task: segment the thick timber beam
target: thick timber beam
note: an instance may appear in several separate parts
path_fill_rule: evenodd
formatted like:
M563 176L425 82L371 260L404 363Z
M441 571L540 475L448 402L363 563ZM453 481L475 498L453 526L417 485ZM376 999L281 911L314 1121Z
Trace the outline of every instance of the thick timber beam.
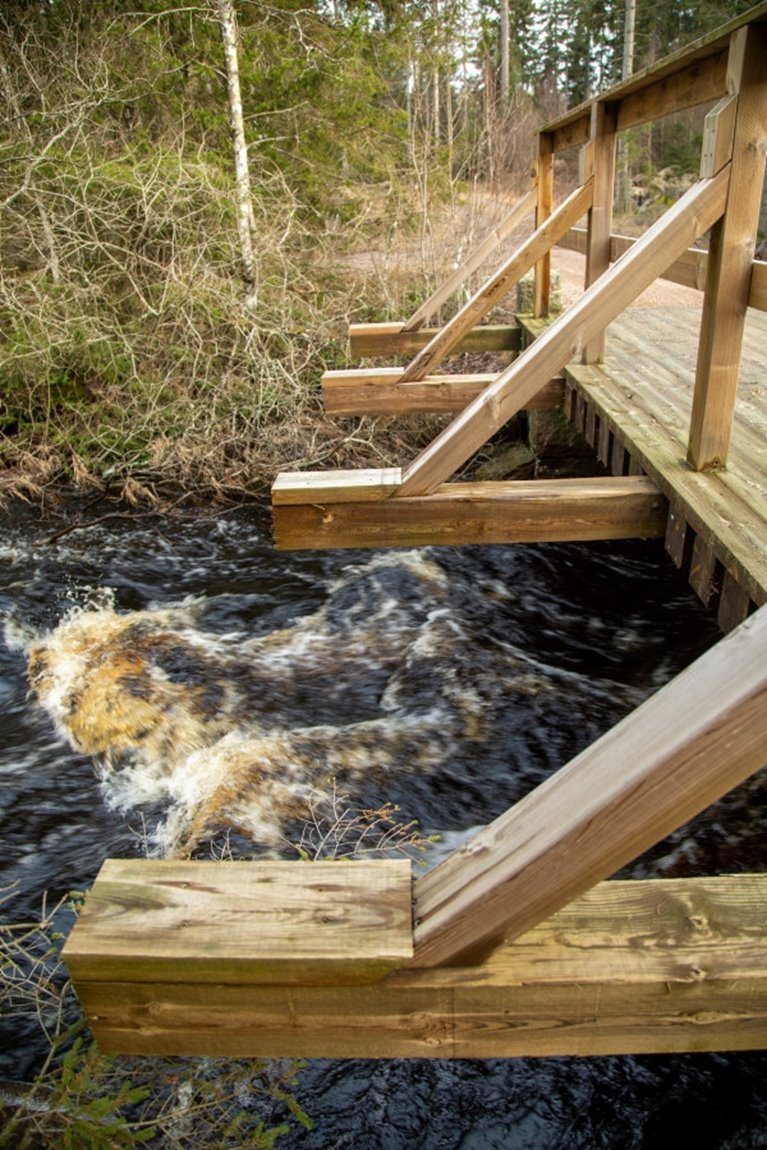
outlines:
M519 200L502 221L491 230L482 242L471 254L413 314L404 325L402 330L410 332L419 330L469 277L474 272L489 258L496 249L526 217L534 211L536 203L536 192L534 188Z
M210 921L208 959L224 976L207 982L188 965L158 965L151 978L151 960L142 944L140 913L132 940L102 977L94 967L79 971L70 954L76 988L100 1048L106 1053L238 1057L492 1058L756 1049L767 1046L767 875L603 883L492 956L479 967L395 971L373 985L289 981L275 967L275 982L262 985L240 958L238 942L252 904L248 889L261 890L260 863L186 863L178 871ZM282 953L288 963L312 944L312 935L292 882L307 883L316 863L292 863L273 891L272 907L296 916L295 945ZM232 867L242 868L245 906L230 900L214 877ZM98 879L70 943L88 918L91 898L105 903L100 925L108 948L110 892L104 901ZM330 863L341 884L352 893L361 863ZM142 901L168 897L149 874L143 884ZM112 904L118 923L126 917L126 907L116 898ZM369 896L366 884L356 887L360 905ZM186 928L181 922L174 937L181 943ZM135 890L139 889L138 869L149 864L136 862ZM328 909L334 905L333 888L327 891Z
M417 331L404 331L402 320L377 323L351 324L349 330L350 355L354 359L388 357L395 355L411 356L426 346L438 333L439 329L423 328ZM520 346L520 335L518 327L511 325L482 325L474 328L466 333L453 349L454 354L466 352L480 352L513 353L518 351Z
M475 325L480 321L515 287L518 282L587 211L591 205L592 183L590 179L570 195L550 217L544 220L529 239L523 243L464 306L434 337L403 371L403 382L420 380L436 368L445 356L454 352L459 343Z
M667 504L654 485L644 477L603 477L576 479L446 484L431 495L403 500L386 498L398 487L398 469L385 469L379 472L283 473L274 484L272 495L275 546L281 550L541 542L660 537L665 536Z
M729 165L712 178L698 182L649 229L616 265L612 266L555 322L433 441L406 470L398 496L407 497L427 494L444 482L539 390L541 383L556 374L597 335L703 232L713 225L724 212L729 183Z
M434 966L472 960L500 941L519 936L600 880L612 874L728 792L767 762L767 610L765 606L578 756L415 884L415 966Z
M343 415L394 415L410 413L446 413L460 411L496 378L497 373L456 374L436 375L415 383L400 383L402 370L398 368L375 368L328 371L322 377L323 406L328 414ZM560 377L548 382L528 403L527 409L551 409L562 407L565 385Z

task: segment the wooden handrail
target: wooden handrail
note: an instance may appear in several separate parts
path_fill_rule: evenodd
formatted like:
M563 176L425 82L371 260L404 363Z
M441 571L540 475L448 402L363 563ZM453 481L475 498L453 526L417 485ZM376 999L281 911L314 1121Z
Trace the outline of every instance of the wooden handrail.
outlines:
M435 336L404 370L401 379L403 383L423 380L480 320L515 287L520 278L535 265L544 253L583 216L590 206L592 184L590 180L570 195L550 217L504 263L498 271L488 279L475 295Z
M402 327L402 332L413 332L420 329L465 281L475 271L483 264L496 249L525 218L534 211L536 200L536 192L533 186L515 205L499 224L495 226L467 258L427 300L423 302Z
M455 472L551 378L650 284L668 264L681 255L701 233L707 230L724 213L729 185L729 167L710 179L700 181L657 221L625 256L599 278L534 344L513 363L434 440L406 470L396 497L429 494Z

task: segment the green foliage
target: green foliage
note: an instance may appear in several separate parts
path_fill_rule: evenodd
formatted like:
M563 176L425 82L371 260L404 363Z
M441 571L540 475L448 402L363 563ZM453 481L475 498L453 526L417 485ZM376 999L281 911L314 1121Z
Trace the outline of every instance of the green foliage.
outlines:
M0 1099L0 1149L5 1150L110 1150L134 1146L163 1147L171 1145L181 1150L222 1150L230 1145L255 1150L270 1150L295 1123L311 1129L311 1123L294 1094L300 1064L294 1061L105 1057L86 1036L84 1019L61 961L62 934L52 925L63 909L63 903L49 911L45 905L37 921L0 924L0 1009L5 1022L43 1026L48 1052L33 1083L4 1083ZM83 896L75 895L68 908L76 912Z

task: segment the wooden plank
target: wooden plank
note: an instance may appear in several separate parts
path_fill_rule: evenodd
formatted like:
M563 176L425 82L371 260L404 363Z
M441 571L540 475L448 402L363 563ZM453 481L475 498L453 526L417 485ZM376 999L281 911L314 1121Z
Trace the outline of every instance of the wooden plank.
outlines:
M425 876L418 878L414 885L415 966L452 964L496 944L500 938L516 938L603 878L611 874L711 804L764 765L767 742L767 611L764 607L583 752Z
M266 986L180 983L78 982L77 990L100 1047L105 1053L223 1057L398 1058L496 1058L759 1049L767 1045L767 875L602 883L476 967L397 971L373 986Z
M446 355L454 351L460 342L473 327L516 286L518 281L587 210L591 199L591 181L572 193L554 213L538 227L534 232L464 306L416 356L404 370L403 382L420 380L435 369Z
M708 251L696 248L690 248L669 266L658 278L698 290L704 291L707 277ZM767 311L767 262L754 260L752 264L748 306L758 311ZM587 232L585 228L571 228L558 243L558 247L586 254ZM610 262L614 262L637 242L636 238L613 234L610 238Z
M737 390L742 342L765 169L764 155L767 135L767 26L753 25L733 34L727 80L732 91L738 92L736 123L732 151L732 186L738 193L729 197L726 215L712 230L687 461L698 471L724 467L728 455Z
M403 320L383 323L351 324L349 331L350 354L354 359L398 355L412 355L423 348L435 337L439 329L422 329L416 332L405 332L402 328ZM520 335L517 326L501 325L484 325L469 331L453 349L454 354L480 351L497 352L517 352L520 345Z
M337 861L308 864L285 862L182 862L163 860L111 859L103 865L63 951L71 976L78 981L180 982L202 984L244 982L251 984L356 983L374 981L412 956L410 863L406 861Z
M721 98L705 118L704 131L701 153L700 176L704 178L714 176L732 157L738 99L732 94Z
M703 604L708 607L712 605L718 596L721 588L722 569L713 550L709 548L700 536L696 536L693 544L689 577L689 583Z
M471 254L446 280L411 316L403 326L402 331L418 331L461 286L492 254L523 220L534 211L537 195L534 187L521 198L499 224L494 227Z
M659 392L655 383L655 364L651 361L642 364L642 378L649 377L647 388L643 387L637 368L637 353L631 343L625 349L629 360L617 362L613 352L607 366L569 364L565 374L618 429L634 464L642 468L684 516L690 527L716 555L723 568L735 574L757 606L767 602L767 546L764 483L759 484L756 472L739 470L738 482L730 472L702 473L693 471L685 461L685 425L677 426L673 413L658 405L674 391L670 385ZM748 436L746 443L752 453L751 440ZM655 347L656 334L650 346ZM682 390L677 380L676 391Z
M420 382L400 384L401 368L382 368L378 369L363 369L326 372L322 378L322 392L324 408L329 415L393 415L409 413L447 413L460 411L497 377L497 373L453 374L431 376ZM561 407L564 393L564 384L561 377L556 377L544 385L528 404L528 409L553 409Z
M371 501L384 500L393 494L401 480L401 473L399 468L383 468L379 469L342 469L338 470L283 472L278 474L272 486L271 494L273 506L304 504L320 504L351 502L357 503Z
M558 319L466 409L406 468L398 495L403 497L430 493L450 476L539 390L540 382L554 375L656 278L660 271L689 246L696 236L711 226L723 212L728 188L728 168L711 179L699 182L659 219L617 264L610 268Z
M737 582L729 572L725 572L723 578L720 598L717 615L717 621L723 633L728 633L743 622L750 614L754 606L746 589Z
M429 496L400 500L381 498L377 487L369 500L336 502L314 493L303 504L284 486L272 509L275 543L279 550L327 548L402 547L451 545L664 537L667 505L646 478L596 478L447 484Z
M617 130L621 132L653 120L676 114L686 109L715 101L727 94L726 80L727 60L727 46L723 46L712 55L695 63L688 59L681 68L642 85L622 96L615 90L613 98L618 100Z
M677 568L686 574L688 574L692 558L692 550L695 538L686 521L683 514L672 504L669 509L665 545L666 551Z

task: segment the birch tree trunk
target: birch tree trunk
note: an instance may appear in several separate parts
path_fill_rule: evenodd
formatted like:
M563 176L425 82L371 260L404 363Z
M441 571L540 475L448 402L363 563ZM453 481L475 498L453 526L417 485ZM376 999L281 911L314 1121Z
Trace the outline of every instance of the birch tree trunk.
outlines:
M252 222L253 214L247 148L245 136L238 63L236 17L232 0L214 0L219 21L226 64L230 123L234 152L238 227L245 306L251 309L257 306L256 264L253 243Z
M501 0L500 13L501 17L500 30L500 88L502 119L507 113L510 101L510 23L509 0Z

